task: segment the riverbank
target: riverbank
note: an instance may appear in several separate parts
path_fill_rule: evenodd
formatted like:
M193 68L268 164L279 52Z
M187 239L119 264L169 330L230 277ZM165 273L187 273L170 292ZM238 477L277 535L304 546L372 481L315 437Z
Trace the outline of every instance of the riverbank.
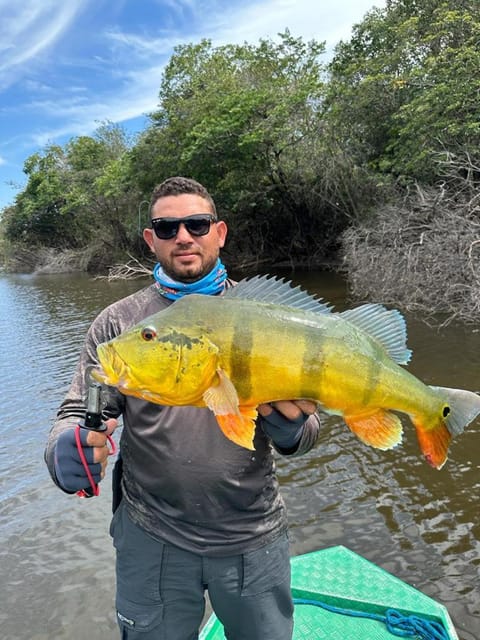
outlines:
M13 247L10 247L3 257L4 261L4 272L11 273L36 274L45 274L87 272L91 271L92 258L98 248L87 247L76 250L71 249L63 250L39 246L30 248L21 245L17 245Z
M480 196L474 190L471 197L461 197L458 193L448 196L439 189L421 190L418 186L416 192L401 203L388 205L377 211L369 223L350 228L343 236L343 265L348 276L349 290L356 299L369 300L397 306L405 310L421 313L428 318L441 313L447 323L456 320L476 324L480 319Z
M373 211L367 221L361 224L352 224L339 240L337 254L333 256L305 255L304 259L284 259L273 262L267 258L231 252L228 245L224 253L224 261L228 268L236 273L268 272L277 268L296 270L313 269L340 273L346 278L350 297L354 302L367 301L382 303L418 313L428 318L441 315L444 323L458 320L469 324L480 321L480 196L474 192L470 197L460 197L458 193L448 196L439 189L421 189L417 187L414 193L400 201L396 200ZM131 255L100 243L80 249L64 251L42 247L30 248L20 245L3 252L6 272L44 274L85 272L111 280L132 279L149 275L154 263L150 254Z

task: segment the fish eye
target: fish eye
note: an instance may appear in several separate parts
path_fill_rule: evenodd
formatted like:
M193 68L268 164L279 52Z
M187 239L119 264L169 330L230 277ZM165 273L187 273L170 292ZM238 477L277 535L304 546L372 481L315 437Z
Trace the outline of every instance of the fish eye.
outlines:
M443 417L445 418L449 415L450 411L450 407L449 406L445 406L443 409Z
M142 329L141 333L141 337L146 341L151 341L155 339L157 335L155 329L151 327L146 327Z

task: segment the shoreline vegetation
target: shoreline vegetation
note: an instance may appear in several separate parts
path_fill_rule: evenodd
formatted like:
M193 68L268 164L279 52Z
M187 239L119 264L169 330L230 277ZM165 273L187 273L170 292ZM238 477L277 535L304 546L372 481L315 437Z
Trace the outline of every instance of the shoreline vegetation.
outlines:
M317 268L341 273L346 277L349 294L353 301L371 301L419 313L427 320L433 316L442 317L442 325L456 320L466 323L477 323L480 318L480 192L462 203L460 195L448 196L444 189L422 189L417 185L414 193L400 203L386 205L374 213L368 223L350 227L342 234L340 251L330 260L307 259L303 261L258 259L254 256L245 255L235 258L227 252L226 265L239 272L279 267L292 269ZM93 277L112 280L141 278L151 275L154 260L149 256L126 253L124 261L108 264L106 247L97 244L82 249L61 251L45 248L17 250L8 261L8 271L41 274L80 272L90 272Z
M350 290L355 298L393 305L412 312L418 311L427 319L435 315L444 315L444 325L456 320L468 323L478 323L480 319L480 191L468 199L446 193L444 189L420 189L417 185L414 197L408 198L400 205L387 205L378 216L375 224L367 224L348 229L343 236L344 265L347 275Z
M338 43L331 61L325 62L325 42L297 39L287 30L274 40L214 47L209 40L176 46L160 82L158 107L144 130L132 138L119 126L106 122L92 135L73 138L63 146L52 144L25 160L26 185L0 214L0 253L4 270L43 273L82 271L111 278L131 278L146 274L152 266L140 234L148 219L149 195L157 183L172 175L192 176L208 188L230 230L223 258L230 270L264 270L274 267L329 269L344 273L352 300L378 302L416 312L435 321L476 323L480 318L480 129L477 72L480 67L480 5L477 0L389 0L385 9L374 8L353 28L350 40Z

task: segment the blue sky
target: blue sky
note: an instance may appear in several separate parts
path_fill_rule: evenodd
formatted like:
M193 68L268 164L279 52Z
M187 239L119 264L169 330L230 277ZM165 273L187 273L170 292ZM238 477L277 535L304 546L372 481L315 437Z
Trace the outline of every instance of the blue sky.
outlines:
M121 123L131 132L142 130L148 125L147 114L156 109L162 72L176 45L197 42L203 38L210 38L214 45L241 42L257 43L260 38L274 38L287 27L293 36L326 41L328 51L341 40L349 39L353 23L359 23L370 8L385 6L385 0L56 0L0 0L0 209L14 201L15 194L26 183L22 168L26 158L51 143L64 144L72 137L91 134L101 124L107 121Z

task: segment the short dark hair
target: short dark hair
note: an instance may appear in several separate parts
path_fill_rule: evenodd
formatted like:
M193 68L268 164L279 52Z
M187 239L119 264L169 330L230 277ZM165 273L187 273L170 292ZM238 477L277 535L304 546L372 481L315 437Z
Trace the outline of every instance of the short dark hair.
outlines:
M175 196L187 194L199 195L210 203L213 214L217 217L216 207L213 199L205 187L195 180L193 179L179 176L175 176L165 180L154 188L151 198L150 205L150 211L160 198L168 196Z

